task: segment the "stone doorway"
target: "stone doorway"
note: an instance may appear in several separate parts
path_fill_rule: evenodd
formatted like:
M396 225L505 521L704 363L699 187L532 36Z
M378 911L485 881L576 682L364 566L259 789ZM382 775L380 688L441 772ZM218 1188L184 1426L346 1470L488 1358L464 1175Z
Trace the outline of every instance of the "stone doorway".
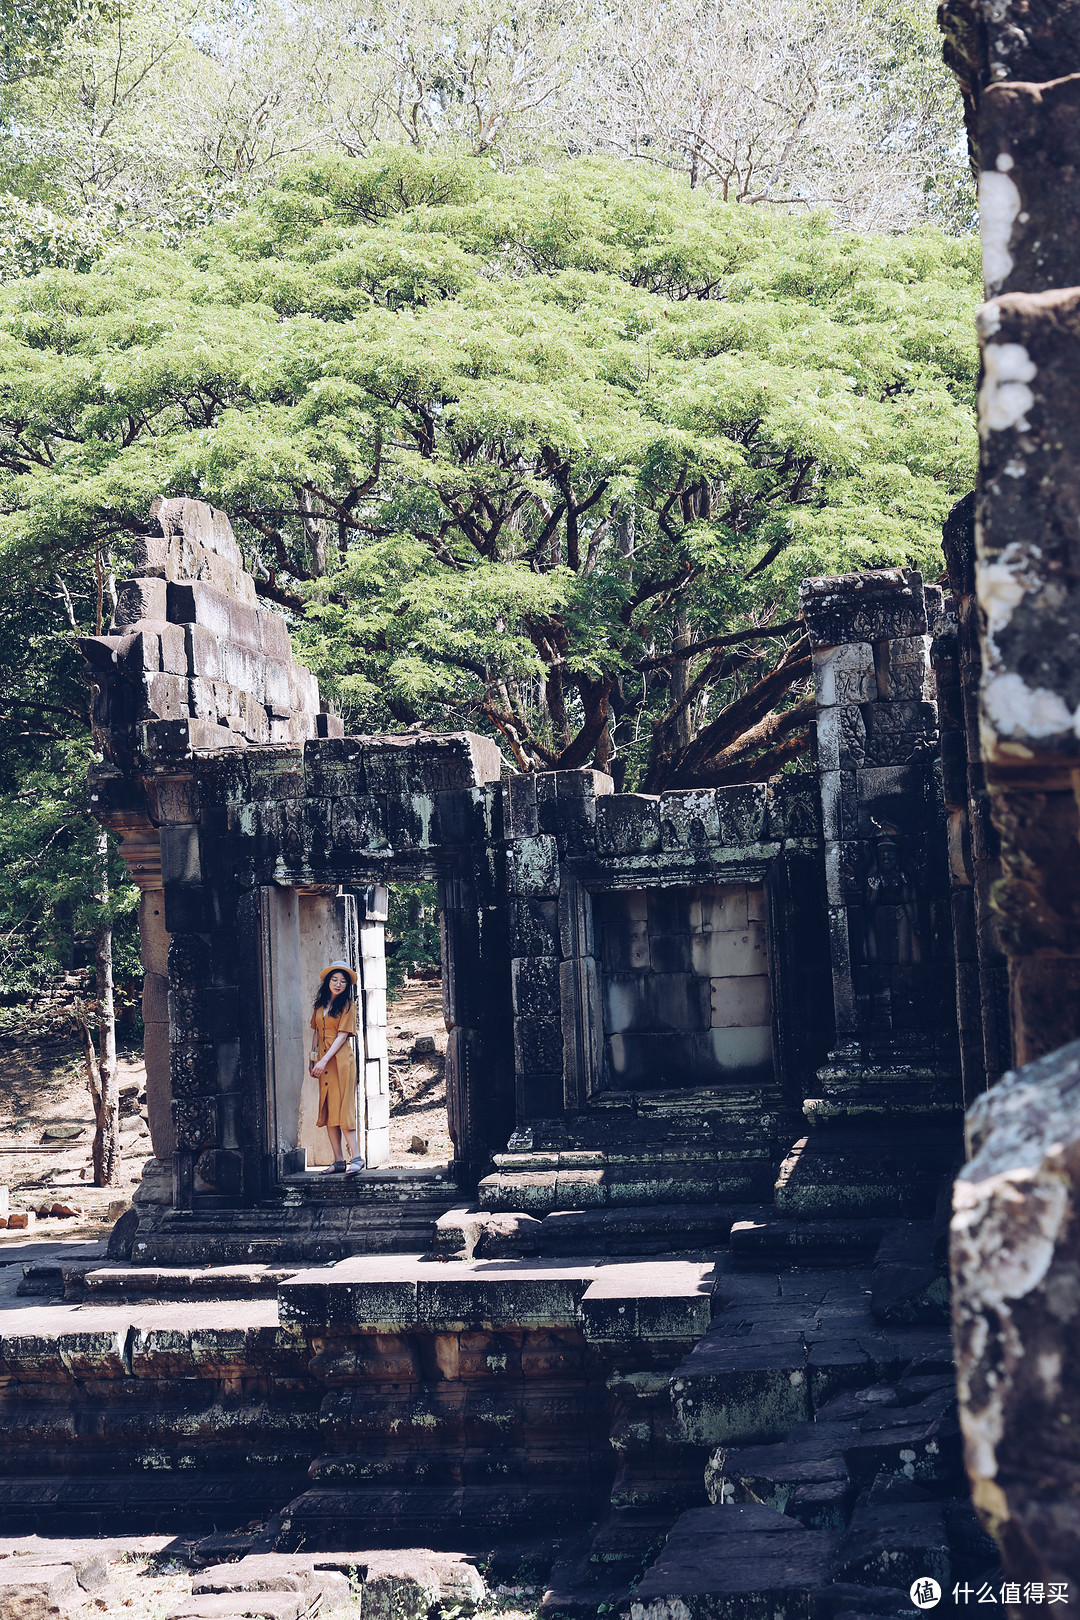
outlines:
M308 1074L311 1012L322 969L331 960L345 960L356 970L357 1030L356 1044L358 1148L370 1170L380 1169L389 1163L389 1092L386 1035L386 976L384 935L387 912L386 888L376 885L363 889L269 885L261 891L266 1062L269 1099L267 1113L268 1153L280 1179L325 1168L333 1159L327 1132L317 1125L318 1083Z

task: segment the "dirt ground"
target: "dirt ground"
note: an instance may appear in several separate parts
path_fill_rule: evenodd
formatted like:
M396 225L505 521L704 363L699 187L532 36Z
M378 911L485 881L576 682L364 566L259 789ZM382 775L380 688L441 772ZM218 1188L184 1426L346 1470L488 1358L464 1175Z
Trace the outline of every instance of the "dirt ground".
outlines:
M432 1167L450 1162L453 1151L449 1135L446 1109L445 1062L447 1035L443 1021L441 981L435 980L409 980L388 1007L388 1039L391 1103L390 1140L392 1167ZM433 1055L418 1055L413 1049L418 1038L433 1037L436 1049ZM409 1147L416 1137L428 1144L423 1153Z
M81 1620L164 1620L176 1610L191 1605L193 1570L177 1548L179 1544L164 1536L122 1538L110 1537L72 1542L24 1537L5 1538L0 1544L0 1583L7 1556L40 1557L45 1561L98 1554L106 1560L108 1585L76 1611ZM497 1584L489 1586L487 1599L474 1620L534 1620L542 1589L534 1584ZM362 1610L362 1586L353 1582L352 1600L333 1612L344 1620L357 1620Z
M126 1206L151 1150L143 1103L145 1072L139 1053L123 1052L118 1059L119 1079L126 1106L134 1110L122 1117L121 1183L111 1188L94 1188L92 1180L91 1151L94 1133L93 1112L78 1044L58 1038L5 1035L0 1041L0 1187L7 1187L11 1209L27 1212L36 1233L46 1237L97 1237L107 1234L119 1210L110 1211L111 1206ZM75 1217L35 1214L55 1202L79 1210ZM26 1231L0 1231L0 1243L25 1241Z
M8 1187L11 1209L27 1212L35 1233L44 1237L99 1237L107 1234L122 1204L126 1206L151 1151L144 1106L145 1071L138 1051L121 1052L118 1064L121 1090L133 1112L122 1116L121 1184L100 1190L92 1185L91 1148L95 1129L79 1044L56 1037L7 1034L0 1038L0 1188ZM437 1167L453 1157L446 1116L444 1065L447 1038L442 1016L441 983L437 980L409 980L387 1009L391 1099L391 1165L395 1167ZM37 1211L58 1202L79 1210L78 1216L37 1215ZM435 1053L423 1056L413 1050L419 1037L433 1037ZM0 1229L0 1242L25 1241L26 1231ZM411 1146L415 1138L428 1144L422 1153Z

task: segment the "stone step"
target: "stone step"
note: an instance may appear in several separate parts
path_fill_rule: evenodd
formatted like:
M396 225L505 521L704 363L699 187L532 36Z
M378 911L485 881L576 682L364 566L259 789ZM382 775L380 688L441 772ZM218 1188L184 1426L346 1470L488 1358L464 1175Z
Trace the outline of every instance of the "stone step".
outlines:
M64 1297L68 1299L115 1300L150 1296L169 1299L250 1299L275 1296L280 1283L296 1270L262 1265L235 1265L194 1268L150 1266L100 1267L87 1271L80 1268L74 1277L64 1267Z
M946 1327L919 1324L882 1327L870 1315L870 1268L807 1267L794 1270L727 1271L716 1279L712 1325L678 1366L672 1381L673 1410L679 1433L690 1443L710 1447L750 1446L783 1439L796 1423L811 1421L839 1393L918 1373L938 1374L951 1368L951 1343Z
M548 1531L555 1533L593 1518L596 1499L588 1488L569 1476L562 1486L465 1486L447 1489L421 1486L390 1490L377 1486L337 1489L313 1488L296 1497L283 1511L277 1541L278 1550L331 1550L344 1544L384 1547L400 1546L403 1542L448 1549L509 1533Z
M952 1174L963 1163L963 1142L959 1119L954 1126L920 1122L834 1120L816 1127L793 1145L780 1167L774 1191L775 1210L779 1217L800 1219L873 1218L924 1219L933 1215L942 1176Z
M840 1540L835 1533L807 1529L793 1519L755 1502L738 1505L692 1509L678 1519L660 1556L639 1581L630 1610L632 1620L668 1620L676 1613L684 1620L771 1620L777 1615L806 1617L817 1610L819 1598L830 1579Z
M86 1536L124 1533L169 1533L237 1527L257 1518L266 1518L303 1488L307 1470L263 1469L257 1470L153 1474L144 1471L127 1474L13 1475L0 1476L0 1521L8 1534L41 1530L52 1536Z
M545 1216L538 1234L541 1253L562 1254L608 1253L613 1254L657 1254L704 1248L720 1248L725 1246L736 1222L748 1223L763 1218L767 1206L730 1203L692 1203L614 1207L601 1210L558 1211Z
M714 1151L711 1155L657 1163L611 1165L593 1169L548 1169L523 1172L500 1171L480 1181L477 1196L481 1209L502 1212L524 1212L541 1218L555 1211L590 1211L600 1208L631 1208L646 1205L691 1205L760 1202L768 1198L773 1184L775 1160L766 1152L744 1153L722 1158Z
M812 1260L815 1265L865 1262L876 1253L888 1224L883 1220L850 1219L846 1220L765 1218L738 1219L731 1227L729 1243L733 1266L737 1269L752 1269L780 1262Z
M427 1190L399 1201L383 1199L320 1203L298 1207L266 1206L254 1210L186 1213L171 1212L137 1233L132 1244L132 1265L183 1269L191 1267L261 1265L332 1262L351 1255L416 1253L433 1247L436 1220L461 1199L459 1191L448 1181L437 1198Z
M839 1120L865 1121L874 1119L895 1120L902 1123L923 1120L939 1124L947 1124L962 1118L964 1109L962 1100L950 1095L943 1096L929 1089L921 1091L907 1088L901 1091L885 1091L879 1095L863 1092L829 1095L803 1100L803 1115L813 1125Z

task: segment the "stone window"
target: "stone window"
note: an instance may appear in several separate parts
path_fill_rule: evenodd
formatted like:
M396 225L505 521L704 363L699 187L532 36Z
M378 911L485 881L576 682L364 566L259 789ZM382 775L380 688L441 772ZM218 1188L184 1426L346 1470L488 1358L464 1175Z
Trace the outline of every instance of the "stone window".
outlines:
M603 1086L619 1090L663 1089L731 1082L759 1083L773 1075L772 1004L763 885L739 884L611 891L593 894L594 923L601 974L603 1017Z

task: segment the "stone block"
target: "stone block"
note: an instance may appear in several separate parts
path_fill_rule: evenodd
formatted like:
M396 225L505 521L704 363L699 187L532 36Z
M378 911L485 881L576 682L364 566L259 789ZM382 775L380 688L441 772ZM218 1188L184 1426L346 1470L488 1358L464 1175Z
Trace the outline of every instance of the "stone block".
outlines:
M659 797L635 794L622 794L598 799L596 805L596 844L599 853L614 856L655 852L661 847L660 802Z
M265 700L267 663L259 651L221 638L218 645L222 682L241 690L251 693L261 701Z
M177 1040L172 1043L170 1055L170 1073L173 1097L180 1098L212 1096L217 1095L217 1062L214 1047L208 1043L194 1043Z
M236 1620L242 1616L246 1620L297 1620L310 1606L307 1594L282 1591L259 1591L240 1595L236 1593L203 1593L183 1600L168 1612L167 1620Z
M882 701L935 702L936 688L930 658L931 640L929 636L892 638L879 643L874 650L878 695Z
M783 1439L795 1423L812 1418L802 1336L792 1333L763 1341L723 1336L714 1325L679 1367L672 1384L672 1404L681 1435L690 1443L707 1447L749 1444Z
M766 974L711 978L711 1022L714 1029L737 1027L770 1026L772 1003L770 977Z
M509 907L509 948L512 956L552 956L558 953L559 939L557 902L553 900L521 898L512 900Z
M745 931L749 919L747 886L742 883L724 886L703 886L691 901L688 916L691 929L696 933Z
M147 676L142 683L141 718L148 719L177 720L189 715L189 684L186 676L158 673Z
M344 738L344 725L339 716L321 712L319 691L317 678L310 670L294 661L286 644L286 649L278 654L276 664L287 672L290 710L316 714L318 721L317 735L340 739Z
M513 895L531 898L557 898L559 891L559 861L556 839L551 836L521 838L507 848L508 887Z
M536 836L539 831L537 811L537 775L530 773L508 777L503 788L503 834L508 840Z
M814 648L813 663L816 700L821 707L857 705L877 700L879 692L875 668L874 648L867 641Z
M825 847L825 869L827 896L830 906L841 907L865 899L866 879L870 864L869 852L863 841L853 840L827 841Z
M772 1025L765 1024L760 1026L714 1028L707 1038L713 1062L717 1068L735 1074L766 1074L772 1071Z
M679 1087L692 1083L697 1075L700 1059L699 1032L643 1032L612 1034L605 1041L613 1084L619 1089Z
M769 809L767 829L769 839L797 840L819 840L821 835L821 809L817 785L813 777L808 773L804 775L781 775L769 784Z
M866 728L862 708L850 705L819 710L817 722L818 757L821 770L827 772L851 772L865 764Z
M605 976L602 987L605 1031L621 1034L632 1031L685 1031L703 1030L709 1028L709 985L692 973L668 974L654 972L649 974Z
M561 1069L562 1059L562 1020L554 1016L515 1017L514 1023L515 1067L520 1075L540 1074Z
M381 1028L385 1031L386 1023L386 991L384 985L366 985L363 992L365 1011L365 1030L370 1031ZM377 977L377 964L373 963L370 970L373 977ZM382 977L385 978L385 960L382 964Z
M186 626L175 627L184 638L187 672L190 677L215 681L223 679L222 664L219 639L213 631L201 625L190 624Z
M827 1587L838 1541L836 1533L806 1529L794 1519L755 1502L689 1510L679 1518L658 1559L640 1580L629 1608L630 1620L719 1620L806 1620L818 1611L821 1590Z
M705 979L760 975L768 972L768 950L765 928L761 922L749 923L742 929L694 934L692 938L693 972Z
M937 1502L894 1502L881 1506L858 1503L836 1559L836 1579L866 1586L887 1585L906 1590L919 1578L929 1576L946 1589L951 1581L951 1557L942 1508Z
M169 984L167 973L153 973L149 972L145 974L142 995L142 1015L144 1024L169 1024L169 1008L168 1004Z
M188 824L162 826L160 836L163 886L166 890L170 885L197 886L201 884L203 875L200 859L199 830L197 826Z
M858 836L859 828L858 807L856 784L860 774L855 771L821 770L820 775L820 784L822 815L822 831L827 840L839 840Z
M720 831L715 792L690 790L663 794L660 800L661 842L663 850L703 852L720 842Z
M893 637L921 636L928 632L922 575L913 569L889 568L842 576L806 579L800 587L800 600L812 648L819 649L854 643L874 643Z
M766 836L768 789L765 783L732 786L718 789L715 796L720 843L738 846L757 844Z
M919 763L865 768L857 773L857 824L847 837L874 838L884 825L896 826L909 836L924 832L932 819L934 808L930 793L930 779L925 765Z
M195 1574L192 1584L193 1593L227 1593L244 1594L256 1592L314 1592L317 1582L312 1558L271 1553L250 1555L234 1563L214 1565Z
M305 791L320 797L334 797L340 795L357 798L367 795L368 785L365 769L365 752L363 742L355 738L331 739L316 738L307 742L303 749L303 763Z
M368 1131L374 1132L387 1130L389 1126L389 1096L384 1094L373 1094L369 1092L365 1100L366 1127Z
M389 836L385 803L374 797L354 798L338 797L331 802L330 815L331 843L345 855L350 850L379 850L389 847Z
M537 1216L544 1216L556 1207L557 1175L552 1172L503 1172L482 1179L478 1187L478 1199L482 1209L496 1211L522 1211Z
M146 577L123 580L118 584L116 608L114 612L111 629L120 630L144 621L163 621L170 617L166 611L166 585L163 579Z
M218 1131L217 1098L204 1096L195 1098L180 1096L172 1104L178 1146L195 1152L216 1145ZM174 1097L176 1091L174 1081Z
M1077 248L1074 225L1078 210L1077 179L1079 160L1076 133L1080 97L1074 67L1064 65L1059 55L1050 71L1005 73L1004 77L1056 81L1049 83L996 83L985 89L980 111L984 171L980 183L984 209L1008 208L1009 225L1007 250L987 265L988 292L1038 293L1076 283ZM1027 47L1030 30L1019 34ZM1008 34L1020 32L1013 25Z
M168 970L169 935L165 927L164 916L164 895L161 889L144 890L140 895L139 912L140 952L143 967L148 972L166 974Z
M5 1559L0 1566L0 1613L12 1620L73 1620L74 1615L83 1609L88 1594L80 1586L71 1562L51 1562L44 1551L37 1555Z
M146 1023L144 1030L144 1059L146 1070L147 1115L154 1154L161 1159L170 1159L175 1147L175 1134L171 1108L170 1046L169 1027L167 1023Z
M861 712L864 720L865 734L862 763L868 766L902 766L928 757L934 750L938 736L936 703L897 701L864 706Z
M512 997L515 1016L531 1018L557 1018L561 1016L560 997L559 962L555 956L533 956L512 960L511 967Z

